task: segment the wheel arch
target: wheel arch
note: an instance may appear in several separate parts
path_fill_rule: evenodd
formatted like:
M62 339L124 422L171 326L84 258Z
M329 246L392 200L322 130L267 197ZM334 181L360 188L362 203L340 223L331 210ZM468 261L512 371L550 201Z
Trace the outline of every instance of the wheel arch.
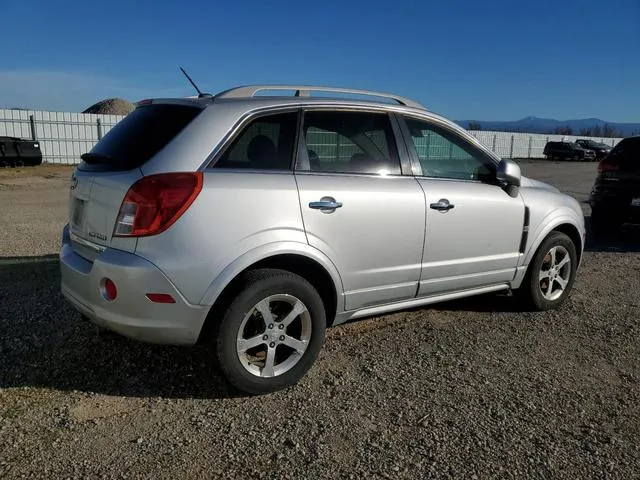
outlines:
M543 241L554 231L558 231L567 234L575 245L579 265L582 258L585 240L584 217L579 217L577 213L572 209L564 207L565 208L556 209L549 211L540 221L534 222L538 226L531 231L530 243L528 242L524 257L520 265L525 266L529 265Z
M344 309L344 298L342 294L342 282L337 270L331 261L318 252L310 248L312 252L298 250L294 251L290 248L282 248L268 254L258 254L250 252L246 254L231 265L214 281L203 298L203 304L211 305L199 336L199 344L208 336L216 321L229 304L242 288L242 278L246 272L257 269L265 268L285 270L301 276L311 283L318 292L324 304L327 318L327 326L331 326L336 318L337 312Z
M574 224L565 222L560 224L553 228L545 238L552 232L560 232L565 234L571 239L575 246L576 250L576 254L578 258L578 265L580 265L582 259L583 251L583 240L578 229Z

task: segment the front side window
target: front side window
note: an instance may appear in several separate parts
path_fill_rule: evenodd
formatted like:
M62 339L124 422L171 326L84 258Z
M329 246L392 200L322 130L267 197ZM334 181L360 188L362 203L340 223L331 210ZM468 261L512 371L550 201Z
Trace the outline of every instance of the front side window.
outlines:
M494 166L493 162L473 145L454 133L443 128L428 122L411 118L405 118L415 151L421 167L423 176L448 179L489 181L493 178Z
M297 119L297 113L293 112L273 114L258 117L248 124L244 128L214 165L213 168L250 169L259 170L289 170L292 163Z
M305 145L308 162L300 162L300 169L321 172L387 175L401 175L401 170L394 135L389 116L383 113L340 111L307 111L304 116L303 128Z

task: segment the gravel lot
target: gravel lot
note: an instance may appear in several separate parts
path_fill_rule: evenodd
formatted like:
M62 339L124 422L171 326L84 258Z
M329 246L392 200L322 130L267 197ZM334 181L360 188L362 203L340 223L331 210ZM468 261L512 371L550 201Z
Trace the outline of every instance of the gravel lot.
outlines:
M640 254L640 235L635 231L599 244L590 242L570 300L558 312L522 313L509 297L486 296L362 321L330 329L320 360L296 388L257 398L241 397L222 382L205 347L190 349L146 345L98 332L72 311L60 297L57 257L60 230L65 220L69 168L46 167L25 172L0 171L0 223L3 229L0 246L0 478L457 478L474 479L507 478L627 479L640 477ZM551 183L585 201L595 174L596 164L521 162L525 174Z

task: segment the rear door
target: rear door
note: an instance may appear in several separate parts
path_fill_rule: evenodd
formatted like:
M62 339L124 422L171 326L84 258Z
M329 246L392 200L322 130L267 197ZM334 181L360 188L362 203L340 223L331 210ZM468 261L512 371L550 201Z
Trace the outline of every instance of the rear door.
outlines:
M348 310L413 298L417 290L425 230L425 203L423 191L411 174L410 163L401 165L394 129L393 119L386 113L373 111L351 111L336 109L310 109L304 112L296 176L304 225L309 244L321 251L335 264L341 274L345 295L345 303Z
M136 249L136 238L112 237L115 224L121 204L130 186L143 176L139 168L149 160L175 137L202 110L198 107L179 104L150 104L139 107L122 120L112 129L87 153L82 156L83 161L75 170L70 181L69 204L69 225L72 244L76 253L92 261L106 246L132 252Z
M426 199L426 235L422 260L422 271L418 296L427 296L510 282L514 277L520 253L519 248L523 231L525 205L520 196L512 198L495 181L495 163L475 145L446 124L418 117L400 116L400 120L419 183L423 189Z

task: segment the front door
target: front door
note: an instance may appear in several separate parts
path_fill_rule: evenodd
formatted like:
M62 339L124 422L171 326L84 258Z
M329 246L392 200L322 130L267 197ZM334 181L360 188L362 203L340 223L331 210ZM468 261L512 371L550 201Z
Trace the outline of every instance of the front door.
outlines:
M410 117L404 117L404 130L408 139L407 143L419 174L418 179L426 198L426 235L422 263L422 271L418 296L426 296L510 282L514 277L520 254L519 249L523 231L525 206L520 196L510 197L495 181L495 163L478 146L450 127L432 121Z
M387 114L377 112L329 110L305 111L296 174L303 220L309 244L326 254L336 266L342 278L347 310L414 298L418 287L425 230L425 204L423 192L416 179L402 170L391 119Z

